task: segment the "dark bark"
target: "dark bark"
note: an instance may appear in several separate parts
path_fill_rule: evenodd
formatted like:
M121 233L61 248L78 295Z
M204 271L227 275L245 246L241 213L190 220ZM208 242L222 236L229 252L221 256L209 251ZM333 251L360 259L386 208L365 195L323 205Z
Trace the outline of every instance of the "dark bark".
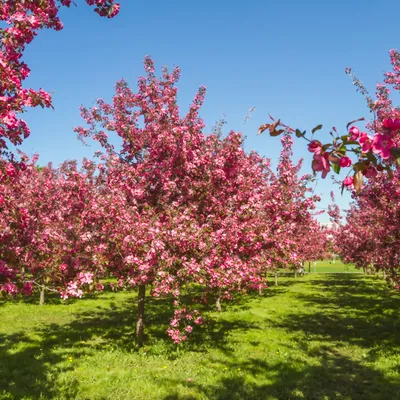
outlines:
M138 315L136 327L136 331L137 345L142 348L144 341L144 320L145 304L145 300L146 286L145 285L141 285L139 286L138 297Z

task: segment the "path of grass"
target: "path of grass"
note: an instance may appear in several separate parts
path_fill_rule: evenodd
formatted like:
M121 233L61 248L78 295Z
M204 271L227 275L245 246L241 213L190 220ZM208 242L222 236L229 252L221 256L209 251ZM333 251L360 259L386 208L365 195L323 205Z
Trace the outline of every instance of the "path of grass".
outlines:
M356 274L311 274L305 277L281 279L279 287L271 287L262 298L256 295L243 297L237 304L226 305L222 314L211 312L207 315L208 324L196 333L190 343L177 350L165 336L165 330L170 314L169 301L151 300L148 306L149 321L147 345L142 351L135 350L132 329L135 311L134 297L133 293L106 293L65 305L54 303L40 308L34 304L0 302L0 399L149 399L172 400L211 399L215 400L288 399L324 400L335 399L390 400L400 399L400 346L399 295L390 293L381 280Z
M318 261L310 263L310 269L307 261L305 268L306 273L310 270L311 273L363 273L363 271L356 268L352 265L347 264L343 264L341 260L334 260L336 261L328 260L318 260Z

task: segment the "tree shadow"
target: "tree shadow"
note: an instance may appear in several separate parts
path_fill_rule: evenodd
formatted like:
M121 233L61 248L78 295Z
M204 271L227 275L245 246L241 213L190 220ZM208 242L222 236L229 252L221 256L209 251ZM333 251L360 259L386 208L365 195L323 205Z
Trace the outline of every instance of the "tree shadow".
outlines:
M292 313L284 315L280 320L266 319L268 325L280 328L298 338L291 342L291 349L286 345L286 359L278 362L266 359L254 358L238 362L233 353L225 365L229 368L227 374L215 383L207 385L191 382L170 380L165 382L166 387L175 387L179 384L195 390L203 398L219 400L286 399L329 400L333 399L362 400L375 400L400 399L400 381L396 374L400 370L397 366L392 367L393 374L386 375L373 365L376 360L385 356L399 354L400 342L400 323L398 315L400 296L388 290L384 283L371 284L371 279L349 274L326 274L323 279L309 279L304 282L316 290L296 292L296 299L301 300L306 306L303 311L296 310ZM347 344L356 345L366 350L361 361L347 354ZM196 397L182 396L177 391L166 396L164 400L188 400ZM312 336L312 346L307 337Z
M57 368L52 368L65 360L65 356L54 353L50 344L45 341L39 341L33 340L23 333L19 333L11 335L4 335L0 334L0 372L0 398L22 399L29 398L53 398L61 394L56 384ZM73 385L62 388L62 395L66 398L75 398L78 385ZM63 372L73 368L72 365L63 365ZM74 349L74 357L79 356L79 352ZM19 343L23 343L23 348L18 348Z
M66 300L61 299L60 294L58 293L46 291L45 294L45 301L44 305L67 305L74 304L83 300L88 300L103 299L112 294L117 293L109 289L98 292L86 293L83 299L71 297ZM0 298L0 306L3 306L11 304L20 304L35 305L39 305L40 293L39 291L35 291L29 296L21 294L17 295L14 297L4 297Z
M323 346L313 350L309 348L306 340L294 341L293 348L287 348L288 359L278 361L249 358L245 361L236 361L234 333L260 328L258 324L224 316L224 314L210 313L204 326L196 327L189 341L184 348L190 351L205 352L212 348L220 350L227 359L228 373L215 383L205 386L194 382L165 380L165 385L169 388L181 385L193 388L204 398L215 399L296 399L349 399L382 400L399 398L400 381L385 377L383 373L363 363L354 361L337 350ZM126 352L138 351L134 335L137 305L135 295L122 301L110 299L109 295L104 294L110 302L94 310L77 313L72 321L66 324L50 324L42 326L32 337L23 332L8 335L0 334L0 393L15 399L30 398L52 398L59 397L76 399L79 382L59 389L56 381L60 373L73 369L73 364L68 362L68 356L76 360L103 350L119 349ZM384 288L376 288L360 278L342 274L332 274L321 279L308 280L294 279L288 284L311 285L317 289L310 293L296 292L296 296L306 304L318 305L318 312L295 312L285 315L278 322L267 320L268 324L292 333L309 334L321 341L326 340L351 343L370 349L364 361L373 361L385 352L397 353L400 345L398 313L400 298L391 294ZM171 359L179 357L176 347L167 336L166 330L173 313L172 299L147 297L146 302L146 332L145 351L150 354L162 354ZM263 299L256 292L247 297L238 299L239 304L226 303L226 311L232 311ZM189 400L195 397L172 392L164 400ZM288 288L280 286L271 290L272 296L285 292ZM202 313L207 313L207 306L196 305ZM313 360L301 358L296 348ZM187 305L193 305L189 296L183 299Z
M149 297L146 301L146 330L144 350L136 348L135 327L137 306L136 297L118 303L112 300L107 306L99 306L96 310L77 313L71 322L64 324L51 323L38 328L33 336L22 332L7 335L0 333L0 397L4 394L14 399L31 398L54 398L58 396L72 399L76 397L79 384L73 385L67 390L64 386L58 389L57 380L58 375L74 368L73 364L83 357L95 355L99 350L133 352L145 351L147 355L163 355L170 359L176 359L182 353L167 335L168 322L173 315L172 299ZM227 342L231 331L257 328L248 322L225 320L222 315L217 315L217 319L210 316L204 326L196 327L189 341L183 346L187 351L204 352L211 348L217 348L227 354L232 354L232 341ZM69 359L74 360L70 364Z
M169 387L175 387L179 384L196 390L202 398L218 400L265 400L269 399L316 400L346 399L351 400L375 400L398 399L399 381L386 378L381 372L357 363L336 351L327 349L320 349L320 361L318 365L305 364L303 360L290 360L273 363L266 361L251 359L239 364L232 360L225 377L221 378L217 383L207 386L194 382L166 380L165 384ZM199 397L182 396L177 392L168 395L162 400L187 400Z
M325 280L313 280L309 282L319 290L309 293L298 293L297 298L307 305L317 306L319 312L309 313L291 313L274 325L292 332L299 331L319 336L323 339L348 342L366 348L377 347L384 348L388 351L395 352L400 346L400 322L398 311L400 307L400 297L398 293L394 293L382 284L372 285L369 279L362 279L358 277L339 274L332 274ZM373 354L374 350L369 353Z

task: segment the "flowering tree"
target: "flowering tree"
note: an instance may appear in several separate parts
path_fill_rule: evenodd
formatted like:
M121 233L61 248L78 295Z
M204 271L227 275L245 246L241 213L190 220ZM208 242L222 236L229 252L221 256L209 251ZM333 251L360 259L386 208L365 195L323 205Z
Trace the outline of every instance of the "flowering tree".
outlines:
M319 224L316 220L312 220L303 232L303 234L297 238L297 243L300 249L299 257L304 265L308 262L310 268L310 262L323 259L328 257L329 251L329 238L330 230L323 226Z
M243 139L239 133L231 132L225 139L213 134L206 137L203 133L204 124L197 114L203 101L205 89L201 87L186 116L180 117L176 99L177 91L175 84L179 77L180 71L176 68L170 74L166 68L160 81L156 76L152 60L145 58L146 77L139 78L137 93L133 93L125 81L118 82L112 104L99 100L96 106L90 109L82 108L82 115L89 126L75 129L81 139L91 138L99 142L105 150L99 169L101 183L96 201L96 211L103 216L102 230L108 239L97 259L102 262L106 261L109 270L118 278L119 286L138 287L138 313L137 334L139 345L143 340L145 286L151 287L151 294L156 296L170 294L176 298L175 305L179 306L179 296L183 286L193 282L204 286L206 292L216 296L219 308L221 298L230 298L234 292L265 287L264 274L279 253L292 254L293 241L284 239L286 224L294 231L296 222L309 217L308 210L313 205L313 199L304 199L305 185L287 181L292 191L292 201L287 200L287 215L280 220L276 213L282 209L279 198L281 186L272 183L276 181L269 168L269 162L252 153L247 155L242 148ZM185 307L176 311L169 333L177 343L187 337L179 329L180 323L184 322L186 333L192 329L190 323L194 319ZM121 148L116 148L109 137L114 131L122 141ZM270 230L271 217L276 219L281 231ZM282 249L277 252L273 249L277 244Z
M366 270L372 267L388 276L398 289L400 286L400 274L399 270L400 262L400 238L399 223L400 179L399 170L395 169L392 180L387 180L383 175L370 179L368 183L354 199L354 203L347 214L346 224L340 227L336 235L336 246L341 256L345 262L352 262L358 267Z
M308 186L311 177L309 175L299 176L302 160L294 165L292 160L293 154L292 149L293 141L289 135L284 135L281 140L283 148L281 153L276 175L273 184L274 197L268 202L270 214L267 219L269 221L271 232L271 237L275 240L272 252L273 256L271 263L275 268L291 266L295 269L299 267L307 258L310 253L306 243L304 243L304 237L307 236L309 231L314 231L316 223L312 213L315 209L315 202L320 200L318 196L314 195L310 195L311 190Z
M0 154L6 154L9 144L18 145L22 143L23 139L29 136L30 131L25 121L17 115L26 111L26 107L51 107L52 101L50 95L42 89L37 90L23 88L22 83L30 75L30 69L22 60L23 53L26 47L34 38L41 29L49 29L60 30L63 26L58 16L60 6L70 6L73 0L39 0L0 0L0 20L5 22L7 27L0 30L0 71L1 75L0 96ZM96 7L95 11L102 16L113 17L119 12L119 5L112 0L86 0L87 4Z
M9 174L2 177L0 207L2 211L0 218L1 235L0 246L0 258L3 267L0 271L1 292L15 294L22 290L28 295L34 287L41 287L41 304L44 303L44 289L60 292L65 299L69 295L80 297L83 293L80 286L92 284L94 280L92 256L92 249L102 242L98 234L99 230L92 217L93 213L88 213L92 206L93 193L96 189L96 180L93 163L85 160L82 171L78 171L76 162L65 162L59 169L55 169L50 165L39 168L35 163L36 157L30 160L22 154L23 170L17 170L11 162L5 167Z
M91 109L82 108L82 114L90 128L75 128L82 139L90 137L99 142L105 149L101 171L104 181L104 187L99 193L98 208L105 217L103 228L108 238L107 247L102 254L107 260L109 269L119 280L119 285L138 286L138 312L137 335L139 345L143 342L145 286L152 286L152 295L158 295L172 293L175 297L179 296L181 286L193 277L190 264L184 261L197 250L198 229L193 217L193 199L197 197L196 185L201 178L199 166L203 163L202 150L204 139L202 131L204 125L197 115L203 100L205 89L200 89L186 116L180 118L176 98L177 90L174 86L181 72L176 68L170 73L164 68L162 80L156 78L153 62L147 57L144 64L148 76L139 78L137 93L133 93L124 81L118 82L112 105L99 99L97 106ZM115 149L108 137L109 132L115 132L122 140L121 149Z

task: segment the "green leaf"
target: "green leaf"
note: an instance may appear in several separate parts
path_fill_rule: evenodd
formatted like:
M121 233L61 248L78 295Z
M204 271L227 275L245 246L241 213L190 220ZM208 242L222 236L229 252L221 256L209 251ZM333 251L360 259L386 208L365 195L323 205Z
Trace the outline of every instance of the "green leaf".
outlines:
M319 125L318 125L312 129L312 132L313 134L317 131L321 129L322 129L323 125L321 124Z
M390 152L393 157L400 157L400 148L392 147L391 149L390 147Z
M356 141L346 140L342 143L345 145L359 145L360 143Z
M392 156L395 160L397 164L400 164L400 148L396 148L392 147L390 150L390 152Z
M368 152L366 155L368 160L369 161L373 163L375 167L376 166L378 165L377 160L373 153L372 152Z
M296 129L295 133L298 138L305 136L306 132L307 131L302 132L298 129Z
M341 167L337 164L333 163L335 164L332 164L332 168L335 173L338 174L340 173Z

